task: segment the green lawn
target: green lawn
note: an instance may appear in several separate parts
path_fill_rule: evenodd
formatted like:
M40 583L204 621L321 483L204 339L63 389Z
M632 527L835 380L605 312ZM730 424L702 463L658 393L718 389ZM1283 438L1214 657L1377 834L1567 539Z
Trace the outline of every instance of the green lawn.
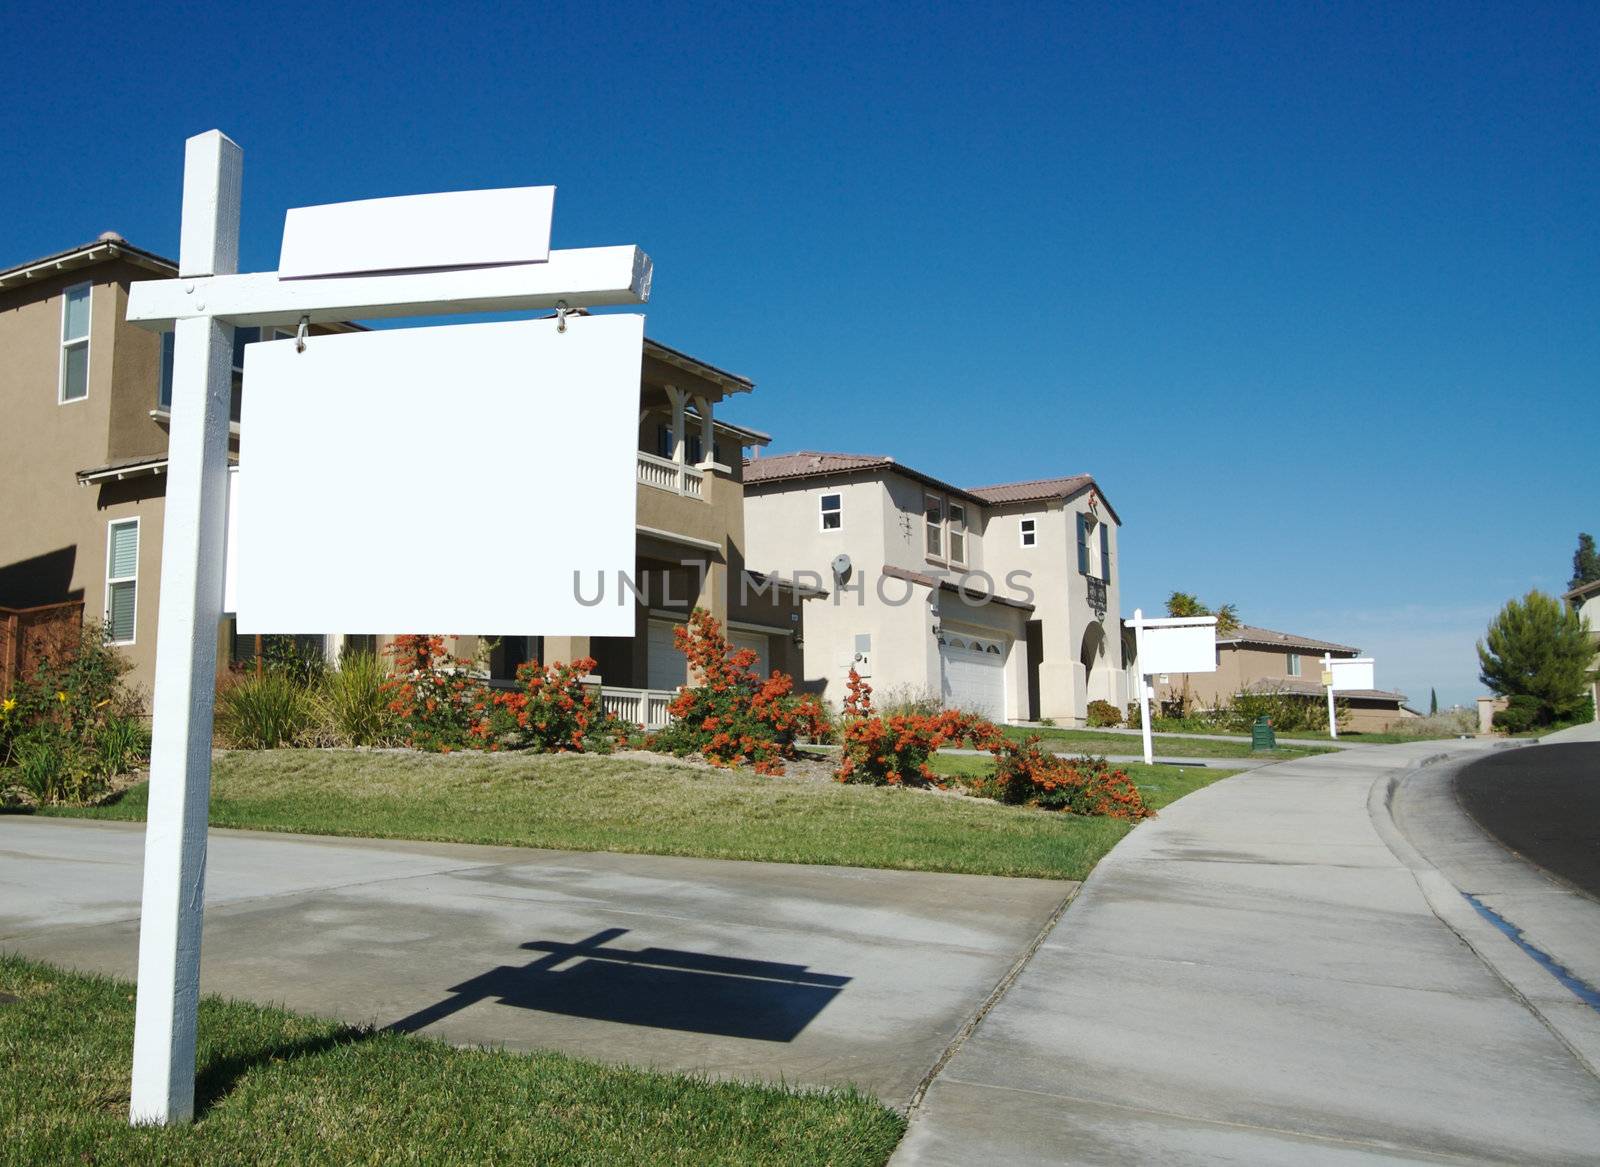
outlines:
M923 792L737 773L590 755L454 754L320 750L221 753L214 767L211 820L215 826L361 836L1054 878L1080 880L1131 827L1122 820L1073 816ZM53 808L43 813L95 818L143 820L147 790L141 784L111 805L94 808Z
M1126 772L1139 789L1147 804L1158 811L1181 797L1239 771L1207 767L1185 767L1136 763L1120 764L1115 767ZM982 776L992 772L994 764L990 756L939 754L929 764L938 773L950 776Z
M1247 757L1281 759L1301 757L1332 751L1336 746L1290 746L1271 751L1252 752L1249 741L1165 736L1155 732L1153 739L1154 752L1182 757L1213 758ZM1006 736L1018 740L1034 735L1038 735L1049 748L1057 750L1074 750L1097 755L1142 755L1142 742L1138 736L1091 730L1006 726L1003 730Z
M903 1119L870 1098L846 1091L806 1092L602 1066L557 1054L527 1055L453 1047L423 1038L357 1029L276 1009L206 997L200 1005L196 1123L190 1126L130 1129L127 1114L134 1006L132 986L0 955L0 1161L19 1164L179 1164L427 1163L880 1165L885 1162L903 1132Z

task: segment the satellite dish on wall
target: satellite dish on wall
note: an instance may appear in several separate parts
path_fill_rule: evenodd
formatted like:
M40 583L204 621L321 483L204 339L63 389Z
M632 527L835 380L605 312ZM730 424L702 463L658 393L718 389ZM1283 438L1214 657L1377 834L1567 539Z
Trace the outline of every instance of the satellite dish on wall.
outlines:
M852 561L847 554L842 553L834 557L831 564L832 572L836 580L843 582L848 580L852 571Z

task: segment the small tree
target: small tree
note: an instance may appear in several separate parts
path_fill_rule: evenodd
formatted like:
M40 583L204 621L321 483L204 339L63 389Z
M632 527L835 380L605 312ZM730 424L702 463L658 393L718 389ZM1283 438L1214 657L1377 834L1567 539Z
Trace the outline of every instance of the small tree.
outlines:
M1568 584L1569 590L1600 579L1600 554L1597 550L1593 535L1581 532L1578 536L1578 544L1573 556L1573 574Z
M1175 590L1169 597L1167 603L1167 612L1170 617L1216 616L1217 621L1216 630L1219 635L1225 635L1238 629L1240 625L1236 606L1230 603L1221 605L1214 610L1202 602L1194 595Z
M1525 697L1538 701L1538 724L1575 717L1585 695L1587 667L1592 650L1578 613L1549 596L1534 589L1521 600L1510 600L1489 626L1485 641L1477 642L1481 681L1498 695L1510 698Z
M1430 708L1429 710L1430 716L1437 715L1438 711L1438 704L1436 688L1430 688Z

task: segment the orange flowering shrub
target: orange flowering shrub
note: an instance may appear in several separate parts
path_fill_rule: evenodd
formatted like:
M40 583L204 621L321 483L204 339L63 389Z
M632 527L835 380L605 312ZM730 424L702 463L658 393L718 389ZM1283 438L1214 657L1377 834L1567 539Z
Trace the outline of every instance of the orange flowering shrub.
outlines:
M445 652L442 636L433 635L406 635L397 637L386 653L391 657L391 676L382 686L390 710L398 719L407 744L415 748L446 753L459 748L480 748L483 739L478 727L486 720L490 700L487 687L469 672L470 664Z
M776 670L764 680L752 670L758 654L748 649L732 649L717 622L705 609L693 610L687 626L674 629L675 644L686 656L695 684L681 687L669 708L673 723L647 740L647 747L681 756L698 752L713 765L732 766L747 762L761 774L783 774L783 760L796 758L794 743L800 737L816 737L826 731L826 716L815 696L793 694L793 678Z
M1125 771L1111 767L1103 758L1079 757L1066 760L1041 748L1038 736L1031 736L1025 743L1006 742L993 750L996 760L994 775L975 780L971 786L973 793L1005 803L1031 805L1066 813L1140 820L1154 815Z
M1000 748L1001 738L995 726L979 717L952 709L932 714L914 713L882 717L875 714L871 700L871 687L851 668L848 680L841 762L835 776L839 782L851 783L942 787L943 783L926 762L941 747L965 742L978 749L991 750Z
M608 752L622 734L623 727L603 712L597 690L580 682L597 667L594 658L585 658L546 665L531 661L520 666L516 674L523 690L495 693L487 716L474 727L474 734L492 750L498 749L503 740L543 752Z

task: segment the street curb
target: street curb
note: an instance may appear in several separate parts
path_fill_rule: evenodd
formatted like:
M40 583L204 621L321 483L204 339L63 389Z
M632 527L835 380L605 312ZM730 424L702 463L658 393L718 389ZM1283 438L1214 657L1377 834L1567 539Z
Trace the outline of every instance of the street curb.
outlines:
M1368 814L1377 832L1394 856L1409 870L1434 915L1456 934L1529 1011L1562 1042L1589 1073L1600 1079L1600 1014L1586 1007L1568 1011L1571 1016L1540 1008L1539 999L1548 993L1553 978L1503 932L1483 918L1460 890L1410 841L1394 818L1394 798L1406 781L1426 767L1444 763L1462 764L1476 759L1443 753L1427 756L1402 772L1379 777L1368 791ZM1494 748L1519 748L1510 744Z

